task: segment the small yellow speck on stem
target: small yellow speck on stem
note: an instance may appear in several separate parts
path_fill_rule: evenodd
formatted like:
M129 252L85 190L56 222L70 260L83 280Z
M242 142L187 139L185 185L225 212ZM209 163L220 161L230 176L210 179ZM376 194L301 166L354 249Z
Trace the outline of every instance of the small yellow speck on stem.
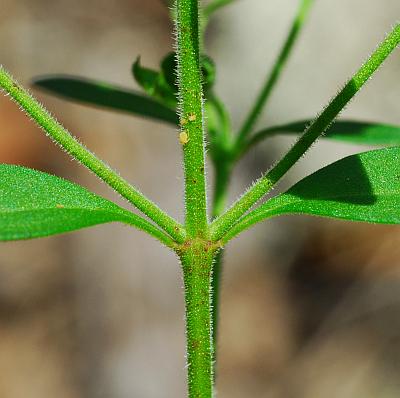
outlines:
M180 121L180 125L183 126L186 124L187 124L187 120L184 118L183 117Z
M189 113L188 120L192 122L196 120L196 115L192 113L190 115Z
M180 132L179 136L179 140L182 145L184 145L188 143L189 139L188 133L185 131L181 131L183 132Z

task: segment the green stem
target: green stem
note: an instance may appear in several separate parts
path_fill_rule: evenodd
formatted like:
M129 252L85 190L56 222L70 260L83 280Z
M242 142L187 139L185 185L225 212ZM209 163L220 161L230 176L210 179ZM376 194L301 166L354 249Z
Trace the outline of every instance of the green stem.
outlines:
M212 327L211 284L212 263L214 258L215 253L207 242L199 240L193 241L189 247L184 249L180 254L184 277L186 312L187 357L188 375L188 384L189 398L212 398L213 394L213 350Z
M176 25L180 121L181 127L180 140L183 147L183 156L185 180L185 225L187 233L187 239L178 252L182 265L185 290L188 375L188 382L189 398L211 398L213 394L213 351L211 294L212 264L216 250L208 239L208 227L205 171L204 118L202 82L200 66L198 6L198 0L176 0Z
M159 226L167 232L178 242L183 242L185 235L184 228L172 218L162 211L158 206L148 199L138 190L132 186L95 155L87 149L60 124L29 92L22 88L2 66L0 66L0 86L46 133L50 138L64 149L74 158L89 169L101 179L151 219Z
M177 0L176 6L177 16L176 26L177 38L177 48L179 95L179 106L181 121L181 141L183 148L183 156L185 180L185 223L189 239L198 236L205 238L208 230L205 172L205 160L203 102L202 80L200 67L199 46L198 0Z
M392 52L400 44L400 24L397 24L367 60L347 83L331 101L318 117L314 120L295 144L287 153L271 170L258 180L255 183L227 212L213 222L211 226L212 239L216 240L220 239L239 218L240 218L268 192L304 154L310 147L327 129L341 111L381 65Z
M272 91L284 68L301 29L308 14L308 12L314 0L302 0L295 18L289 33L276 61L257 98L253 107L250 111L242 126L238 135L236 147L239 152L247 136L253 128L262 110L269 98Z

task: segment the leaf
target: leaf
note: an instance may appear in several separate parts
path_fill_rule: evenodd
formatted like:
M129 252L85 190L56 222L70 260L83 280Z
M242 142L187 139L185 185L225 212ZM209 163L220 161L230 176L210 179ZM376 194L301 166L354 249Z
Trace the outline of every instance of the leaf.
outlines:
M149 68L141 66L140 61L140 57L137 57L136 61L132 64L132 73L134 77L137 82L149 95L153 95L157 84L159 73Z
M73 76L61 75L51 75L42 77L35 78L33 82L36 86L62 97L93 105L126 112L141 116L150 118L176 125L178 124L178 118L175 112L157 101L134 91L118 87L107 83Z
M337 121L325 133L324 137L356 144L375 145L400 145L400 127L396 126L376 123L372 123L352 121ZM312 120L305 120L284 125L272 127L261 131L253 136L251 140L252 145L272 135L281 134L285 134L302 133Z
M375 223L400 224L400 147L393 147L384 149L370 151L347 157L321 169L300 181L286 192L268 201L257 210L259 218L263 214L266 218L269 213L273 215L295 213L299 213Z
M163 74L148 68L142 67L140 64L140 57L138 57L132 67L132 71L135 79L138 83L145 91L149 95L162 103L169 108L176 110L177 104L177 96L174 89L171 88L165 80Z
M134 224L136 215L121 208L113 203L94 194L80 186L58 177L24 167L5 164L0 164L0 241L27 239L41 237L67 232L103 223L117 221Z

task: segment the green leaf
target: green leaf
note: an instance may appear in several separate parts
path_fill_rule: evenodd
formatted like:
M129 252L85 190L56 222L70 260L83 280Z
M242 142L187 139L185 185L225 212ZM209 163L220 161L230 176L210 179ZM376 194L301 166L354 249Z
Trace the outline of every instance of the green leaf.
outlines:
M24 167L5 164L0 164L0 241L27 239L41 237L67 232L99 224L116 221L132 224L140 223L139 217L121 208L115 204L94 194L80 186L58 177ZM138 225L142 229L146 229L142 226Z
M370 151L347 157L323 168L300 181L286 192L270 200L264 204L256 211L265 216L271 215L294 213L299 213L375 223L394 224L400 224L400 147L393 147L384 149Z
M132 64L132 73L135 79L140 86L150 95L154 95L155 88L157 84L158 80L159 74L158 72L149 68L143 67L140 63L140 57L137 57L136 61Z
M118 87L107 83L73 76L59 75L54 75L35 78L33 82L36 86L62 97L93 105L126 112L141 116L150 118L176 125L178 124L178 118L175 112L157 101L134 91Z
M357 144L374 145L400 145L400 127L391 125L352 121L336 121L328 130L323 137ZM270 136L278 134L301 134L311 122L311 120L305 120L284 125L276 126L263 130L254 135L251 140L252 145Z
M145 91L149 95L154 98L158 100L166 106L176 111L177 103L177 97L175 91L169 85L165 80L163 74L148 68L141 66L140 61L140 57L138 57L132 67L132 72L136 81Z

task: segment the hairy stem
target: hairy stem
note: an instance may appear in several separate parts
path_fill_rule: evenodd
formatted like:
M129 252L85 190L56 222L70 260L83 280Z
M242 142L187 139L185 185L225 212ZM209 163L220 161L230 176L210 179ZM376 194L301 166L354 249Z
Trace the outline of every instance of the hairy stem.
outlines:
M59 123L29 92L22 88L2 66L0 66L0 86L46 133L51 139L59 145L74 158L85 166L132 204L140 210L180 243L184 240L184 228L172 218L165 213L156 205L135 188L126 181L101 160L88 150Z
M307 16L309 10L314 0L301 0L299 8L288 35L275 63L258 96L253 107L250 111L241 128L237 140L236 147L239 152L247 136L253 128L261 112L268 100L272 91L284 68L301 29Z
M397 24L367 60L347 83L331 101L318 117L314 120L295 144L279 162L267 173L253 184L241 198L224 214L213 222L211 226L212 239L218 240L226 233L229 228L266 194L304 154L317 139L324 133L341 111L381 65L385 60L400 43L400 24Z
M181 131L180 137L183 148L183 155L185 179L185 221L188 238L199 236L205 237L208 229L205 172L205 160L203 102L202 80L200 67L199 46L198 0L177 0L176 6L177 16L176 26L179 94L179 103Z
M178 252L182 265L185 290L188 381L189 398L211 398L213 389L213 351L212 328L211 287L212 264L215 252L207 238L208 232L207 206L205 172L204 118L202 80L200 67L199 42L198 0L176 0L176 24L180 123L181 127L180 140L183 147L183 156L185 180L185 225L187 233L187 239Z
M200 240L191 242L190 247L184 249L180 256L183 270L185 291L186 315L187 355L188 377L188 386L189 398L212 398L213 394L213 350L212 327L211 284L212 264L215 252L210 248L206 242Z

